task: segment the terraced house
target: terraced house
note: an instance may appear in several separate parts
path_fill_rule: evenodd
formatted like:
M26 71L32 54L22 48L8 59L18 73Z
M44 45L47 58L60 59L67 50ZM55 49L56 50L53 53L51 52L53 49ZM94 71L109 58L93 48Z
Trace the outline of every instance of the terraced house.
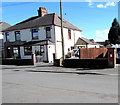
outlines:
M42 61L49 62L53 62L53 55L55 52L55 57L56 59L60 59L62 56L62 51L61 32L61 18L56 13L52 13L48 14L46 9L44 7L40 7L38 11L38 16L31 17L21 22L10 27L3 31L4 33L4 38L5 54L5 58L12 58L27 59L31 59L31 54L34 53L42 58ZM67 54L69 48L70 50L75 44L79 37L81 37L81 29L78 28L69 22L64 19L63 20L63 26L64 44L65 54Z

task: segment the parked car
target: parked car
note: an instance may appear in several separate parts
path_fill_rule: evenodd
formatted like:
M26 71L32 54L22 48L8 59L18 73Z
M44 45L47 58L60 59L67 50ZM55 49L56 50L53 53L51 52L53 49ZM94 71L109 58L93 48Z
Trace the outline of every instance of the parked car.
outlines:
M74 55L75 57L79 57L79 49L74 49L73 52L74 50Z
M70 51L66 54L68 55L65 55L65 58L74 58L79 57L79 49L74 49Z

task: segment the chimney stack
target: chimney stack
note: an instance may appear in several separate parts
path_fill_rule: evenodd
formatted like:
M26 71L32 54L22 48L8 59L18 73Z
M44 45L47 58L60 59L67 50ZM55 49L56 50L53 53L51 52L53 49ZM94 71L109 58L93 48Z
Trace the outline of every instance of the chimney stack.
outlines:
M40 7L38 11L38 16L42 17L43 16L47 14L47 12L46 8L42 7Z

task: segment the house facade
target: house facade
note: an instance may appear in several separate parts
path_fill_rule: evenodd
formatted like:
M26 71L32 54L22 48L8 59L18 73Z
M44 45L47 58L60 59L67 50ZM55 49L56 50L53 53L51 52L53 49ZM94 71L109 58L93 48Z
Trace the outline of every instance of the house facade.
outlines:
M75 44L75 48L100 48L104 46L100 44L95 42L93 39L87 39L83 37L79 37L81 38L78 38L77 42Z
M62 49L61 30L61 18L55 13L48 14L46 9L42 7L40 7L38 11L38 16L35 16L30 18L23 21L4 30L3 29L4 35L4 46L5 50L4 55L5 58L12 58L27 59L31 59L31 54L33 54L33 53L39 56L40 60L46 62L53 62L53 54L55 54L55 58L59 60L62 56ZM67 54L69 48L70 50L75 44L79 37L81 37L81 30L75 26L64 19L62 19L63 21L63 27L64 45L64 53Z
M0 22L0 58L2 58L4 49L3 42L3 34L2 30L4 30L11 26L11 25L5 22Z
M5 22L0 22L0 39L3 39L3 34L2 30L4 30L11 26L11 25Z

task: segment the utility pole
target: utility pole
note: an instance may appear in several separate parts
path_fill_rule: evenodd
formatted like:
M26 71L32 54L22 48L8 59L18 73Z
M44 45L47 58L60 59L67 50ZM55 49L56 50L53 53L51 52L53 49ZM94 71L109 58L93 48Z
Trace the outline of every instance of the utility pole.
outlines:
M61 32L62 44L62 55L63 61L65 59L64 52L64 42L63 29L63 24L62 11L62 0L60 0L60 13L61 25Z
M120 12L120 0L118 3L118 12ZM120 13L118 13L118 21L120 25Z

